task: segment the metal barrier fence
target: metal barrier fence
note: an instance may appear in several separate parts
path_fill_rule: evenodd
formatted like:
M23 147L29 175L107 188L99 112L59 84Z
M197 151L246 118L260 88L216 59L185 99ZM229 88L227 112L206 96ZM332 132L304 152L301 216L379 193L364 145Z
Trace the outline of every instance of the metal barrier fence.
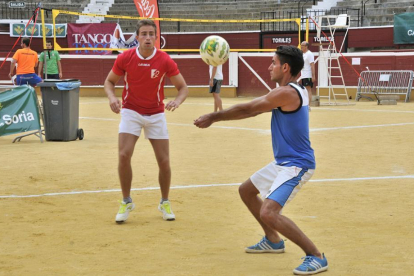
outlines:
M408 70L406 71L400 70L396 71L365 71L361 72L361 77L359 79L356 97L357 101L365 95L363 94L380 95L406 95L405 102L409 101L412 85L414 72Z
M348 8L336 8L338 9L324 10L310 10L308 11L304 10L300 11L296 10L286 11L285 10L279 11L265 12L261 12L261 19L284 19L301 18L301 22L302 30L305 30L306 19L311 16L315 21L318 16L327 15L334 15L345 14L350 15L351 21L349 26L355 27L359 27L361 22L361 18L360 9ZM294 22L271 22L267 23L260 23L260 29L262 32L281 31L298 31L298 25ZM309 26L310 31L316 29L315 25L312 22Z
M0 3L0 19L23 19L28 20L32 17L33 13L37 6L37 4L35 0L28 0L24 1L25 5L25 8L10 8L8 4L9 1L4 2Z

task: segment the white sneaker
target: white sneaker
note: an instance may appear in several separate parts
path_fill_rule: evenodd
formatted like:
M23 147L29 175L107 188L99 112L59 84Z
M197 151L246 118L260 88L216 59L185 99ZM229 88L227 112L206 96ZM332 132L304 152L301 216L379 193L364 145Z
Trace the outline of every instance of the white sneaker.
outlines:
M129 215L129 211L130 212L135 209L135 204L131 202L132 203L128 203L120 202L120 205L119 210L116 216L116 223L122 223L126 221Z
M171 203L168 201L164 201L164 202L159 204L158 209L158 210L162 212L163 216L163 219L169 221L175 220L175 216L171 208Z

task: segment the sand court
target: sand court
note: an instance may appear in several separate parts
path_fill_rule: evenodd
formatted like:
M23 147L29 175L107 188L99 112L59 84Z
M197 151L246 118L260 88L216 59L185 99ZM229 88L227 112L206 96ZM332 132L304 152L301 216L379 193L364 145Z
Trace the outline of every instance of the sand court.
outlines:
M117 172L117 147L119 116L111 112L106 98L92 97L80 97L80 126L86 133L83 141L41 143L35 136L23 138L19 143L12 143L14 136L1 137L0 220L1 237L0 256L0 275L112 275L122 273L126 275L292 275L292 269L299 265L304 253L290 241L286 241L286 254L244 254L244 248L259 241L263 233L240 199L237 186L272 160L270 129L270 113L239 121L220 122L207 129L199 129L192 125L194 119L213 110L213 98L190 98L175 112L166 112L169 132L172 175L172 188L170 197L177 220L172 222L163 221L157 206L160 198L157 164L149 142L140 136L132 161L134 172L132 197L137 206L125 224L117 225L114 221L121 195ZM294 220L327 256L329 264L328 275L409 275L412 270L411 257L414 253L414 219L410 212L414 207L414 104L401 102L392 106L379 106L374 102L360 102L351 106L324 106L312 108L310 115L311 141L316 156L317 168L313 177L284 210L284 214ZM252 100L249 98L224 98L224 107Z

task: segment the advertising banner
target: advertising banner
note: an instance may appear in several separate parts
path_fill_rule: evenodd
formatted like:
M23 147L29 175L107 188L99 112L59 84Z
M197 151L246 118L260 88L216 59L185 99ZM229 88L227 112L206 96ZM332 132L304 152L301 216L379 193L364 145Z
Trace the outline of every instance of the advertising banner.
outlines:
M137 10L140 16L140 17L155 18L159 18L160 16L159 15L158 0L134 0ZM161 37L161 31L159 21L154 21L157 27L158 32L157 33L158 38L157 39L155 45L156 48L160 49L161 47L161 41L160 43Z
M394 44L414 44L414 13L404 13L400 14L395 14L394 17Z
M138 46L138 41L136 38L136 33L132 34L128 40L125 40L125 38L121 28L119 24L118 23L113 34L112 42L111 44L111 48L115 48L126 49L132 48Z
M109 55L113 52L102 50L82 50L82 48L111 48L111 44L113 41L113 35L117 27L117 23L100 23L82 24L68 23L68 34L67 39L69 48L79 48L79 50L68 52L71 54L96 55Z
M24 85L0 93L0 136L5 136L35 130L40 130L41 128L39 117L38 103L36 94L34 88Z
M18 37L22 34L23 37L31 37L33 31L33 37L43 37L42 24L29 24L26 30L25 29L25 25L27 24L21 23L10 23L10 36L13 37ZM56 24L56 36L57 38L62 37L66 37L67 33L67 24ZM46 33L46 37L53 37L53 24L45 24Z
M80 48L76 51L70 51L70 54L97 55L104 55L111 54L111 51L99 50L81 50L84 48L113 48L127 49L139 46L135 33L126 40L119 24L115 23L89 23L87 24L68 24L68 46L72 48Z

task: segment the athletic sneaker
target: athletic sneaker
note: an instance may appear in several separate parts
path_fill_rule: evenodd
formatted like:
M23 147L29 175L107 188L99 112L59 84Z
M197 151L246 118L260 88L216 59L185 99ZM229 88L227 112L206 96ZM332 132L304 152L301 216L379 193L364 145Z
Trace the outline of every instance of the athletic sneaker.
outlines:
M159 204L158 209L158 210L162 212L163 216L163 219L169 221L175 220L175 216L171 208L171 203L168 201L164 201L164 202Z
M297 275L310 275L314 274L328 270L328 263L326 258L324 254L322 254L322 259L314 256L307 256L303 258L304 260L302 264L300 266L293 270L293 273Z
M116 223L122 223L126 221L128 217L130 212L135 209L135 204L131 202L132 203L125 203L122 201L121 200L119 210L116 216Z
M245 252L250 253L282 253L286 250L285 249L284 241L282 239L279 243L274 243L269 240L264 236L261 241L254 245L249 247L245 248Z

